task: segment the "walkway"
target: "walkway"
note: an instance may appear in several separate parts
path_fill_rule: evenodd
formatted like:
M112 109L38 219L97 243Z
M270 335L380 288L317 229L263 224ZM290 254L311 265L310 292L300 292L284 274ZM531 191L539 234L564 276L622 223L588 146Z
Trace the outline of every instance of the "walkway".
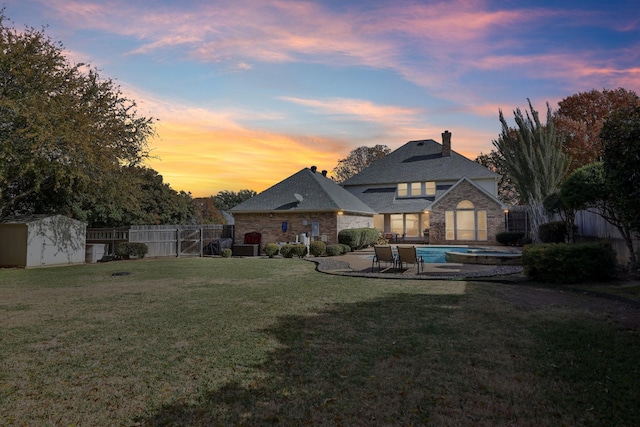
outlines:
M389 269L378 272L377 266L372 272L372 261L374 254L373 248L367 248L340 256L330 257L309 257L305 259L316 263L318 271L329 274L362 277L369 277L391 279L439 279L460 279L516 275L521 275L523 270L522 266L504 266L448 263L424 263L424 270L418 274L415 265L404 269Z

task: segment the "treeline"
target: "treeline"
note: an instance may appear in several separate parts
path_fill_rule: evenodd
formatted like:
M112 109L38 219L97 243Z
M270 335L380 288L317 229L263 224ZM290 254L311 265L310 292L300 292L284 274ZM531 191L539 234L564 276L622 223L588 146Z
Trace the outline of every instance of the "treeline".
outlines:
M92 227L106 227L141 224L225 223L222 211L255 194L253 190L224 191L207 198L193 198L190 193L174 191L158 172L143 165L149 157L148 140L156 135L154 118L140 115L133 100L126 98L113 80L101 77L96 69L86 64L71 64L64 55L62 44L51 40L43 31L32 28L17 30L10 25L4 14L0 11L0 218L34 214L63 214L86 222Z

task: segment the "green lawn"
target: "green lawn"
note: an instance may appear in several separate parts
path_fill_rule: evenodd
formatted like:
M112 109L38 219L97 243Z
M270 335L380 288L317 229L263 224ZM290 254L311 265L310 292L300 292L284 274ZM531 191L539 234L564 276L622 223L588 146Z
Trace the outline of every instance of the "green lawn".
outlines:
M456 281L379 280L325 275L314 271L314 264L298 259L250 259L195 258L111 262L105 264L30 270L0 270L0 425L186 425L345 425L519 425L636 425L640 415L640 368L637 359L640 349L638 333L577 306L554 304L533 308L520 304L515 296L525 286Z

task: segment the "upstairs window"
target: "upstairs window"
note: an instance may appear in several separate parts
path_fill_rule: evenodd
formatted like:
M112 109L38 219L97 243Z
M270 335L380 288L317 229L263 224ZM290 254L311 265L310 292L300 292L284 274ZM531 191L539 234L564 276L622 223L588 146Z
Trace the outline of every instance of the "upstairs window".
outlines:
M413 197L430 196L434 196L436 192L436 185L435 181L430 181L428 182L418 182L402 183L398 183L397 188L397 197Z
M408 195L408 185L405 183L399 183L398 186L397 193L398 197L407 197Z
M428 181L430 182L425 182L425 195L430 196L434 196L436 193L436 185L435 181Z

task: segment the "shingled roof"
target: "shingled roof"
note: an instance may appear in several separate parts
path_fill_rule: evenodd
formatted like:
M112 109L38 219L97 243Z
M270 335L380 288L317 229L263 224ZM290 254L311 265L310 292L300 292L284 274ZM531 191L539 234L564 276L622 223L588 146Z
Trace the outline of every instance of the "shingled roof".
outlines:
M401 182L444 181L456 181L465 176L472 180L477 179L496 178L500 176L477 163L451 150L449 155L443 155L443 146L432 139L424 140L410 141L386 156L378 160L356 175L341 183L344 187L366 185L394 184Z
M341 212L371 215L376 213L358 198L328 178L324 174L316 172L314 168L304 168L302 170L253 197L232 208L230 212L239 213L274 212L278 211L289 212Z

